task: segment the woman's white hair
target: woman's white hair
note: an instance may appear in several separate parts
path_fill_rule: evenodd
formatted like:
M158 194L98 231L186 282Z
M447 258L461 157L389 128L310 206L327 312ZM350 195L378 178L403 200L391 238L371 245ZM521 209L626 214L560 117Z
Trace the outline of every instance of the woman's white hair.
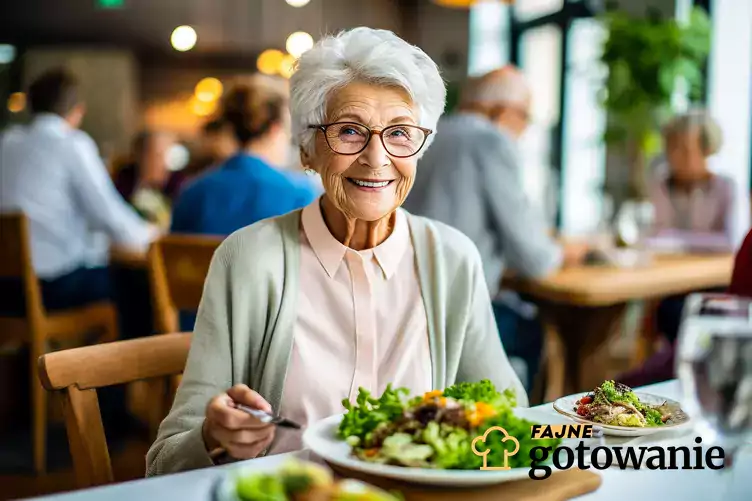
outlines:
M707 157L714 154L720 150L723 144L723 132L716 120L711 116L707 110L699 108L691 110L683 114L675 116L664 126L663 131L664 138L668 138L672 136L686 134L698 130L703 151Z
M333 93L352 82L360 82L386 86L395 86L405 90L418 108L420 125L435 131L438 120L444 110L446 99L446 88L436 63L419 48L409 44L390 31L359 27L320 40L298 60L295 72L290 81L290 102L293 140L309 155L313 154L315 131L308 126L325 123L328 100ZM431 134L419 155L425 152L435 134Z

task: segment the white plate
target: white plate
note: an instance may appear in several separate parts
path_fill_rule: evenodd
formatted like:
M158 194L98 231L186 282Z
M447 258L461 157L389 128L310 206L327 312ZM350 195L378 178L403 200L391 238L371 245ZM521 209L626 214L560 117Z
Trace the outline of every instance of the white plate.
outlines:
M690 417L682 411L679 402L650 394L640 393L635 393L641 402L650 405L659 405L665 402L675 409L671 422L663 426L645 427L629 427L608 425L597 423L579 416L574 409L576 401L591 392L587 392L576 395L560 398L554 402L553 406L556 411L575 421L600 427L603 431L604 435L628 437L644 436L666 431L682 429L690 425Z
M358 459L351 454L351 447L345 442L337 437L336 432L343 415L335 415L320 421L310 426L303 435L304 446L316 455L330 463L351 470L379 477L384 477L409 483L436 486L463 487L484 486L529 478L529 467L511 469L502 471L458 470L449 470L403 467L370 463Z
M256 463L251 464L228 467L216 484L214 488L214 501L241 501L236 492L236 478L248 475L266 473L272 473L280 468L282 464L278 463L255 462L253 459L250 463Z
M304 463L313 464L312 462L299 459L287 459L284 461L266 462L260 463L254 459L248 462L243 466L234 466L229 468L215 485L213 493L214 497L214 501L241 501L236 491L237 478L256 474L273 473L279 471L287 462ZM348 489L354 492L363 492L367 491L378 492L384 492L376 487L354 479L340 480L339 485L342 487L346 485ZM326 469L326 466L320 465L319 466Z

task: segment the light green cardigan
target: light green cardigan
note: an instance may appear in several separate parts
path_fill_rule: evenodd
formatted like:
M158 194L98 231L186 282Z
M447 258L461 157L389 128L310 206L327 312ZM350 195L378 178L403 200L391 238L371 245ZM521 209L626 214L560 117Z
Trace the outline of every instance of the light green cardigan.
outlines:
M147 456L147 476L205 467L213 464L206 451L202 436L205 407L211 398L236 384L245 383L265 397L274 410L279 408L290 357L297 314L299 267L300 210L279 217L261 221L234 233L223 242L214 255L206 281L185 372L170 413L160 426L158 436ZM433 387L439 389L460 382L488 378L500 389L515 388L520 406L528 406L527 396L502 347L494 317L478 251L473 243L459 231L435 221L407 214L428 325ZM315 373L310 379L315 385Z

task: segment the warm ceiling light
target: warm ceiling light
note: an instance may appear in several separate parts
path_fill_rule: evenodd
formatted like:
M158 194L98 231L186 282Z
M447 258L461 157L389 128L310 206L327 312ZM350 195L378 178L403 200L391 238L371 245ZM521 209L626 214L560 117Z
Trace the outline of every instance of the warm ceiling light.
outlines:
M275 75L279 70L285 57L284 53L275 49L269 49L262 52L257 59L257 67L260 72L269 75Z
M194 95L189 102L189 107L192 113L198 116L203 117L209 116L215 112L217 108L217 101L211 101L209 102L200 100Z
M22 92L15 92L10 95L7 102L7 106L8 110L12 113L19 113L25 109L26 105L26 94Z
M311 1L309 0L286 0L287 4L293 7L302 7L306 5Z
M286 54L281 61L278 72L282 76L289 79L292 75L294 73L295 67L296 58L290 54Z
M433 0L433 2L437 4L445 7L456 8L469 8L481 2L481 0ZM515 0L501 0L501 3L509 5L513 5Z
M190 50L195 46L198 38L195 29L190 26L179 26L173 30L171 37L171 43L174 49L178 51L183 52Z
M286 45L287 52L296 58L300 57L303 53L312 48L314 41L310 34L303 32L294 32L287 38Z
M223 90L223 84L217 79L212 77L208 77L201 80L195 87L195 95L199 100L207 102L215 101L221 97Z
M468 8L474 5L478 0L433 0L436 4L447 7L454 8Z

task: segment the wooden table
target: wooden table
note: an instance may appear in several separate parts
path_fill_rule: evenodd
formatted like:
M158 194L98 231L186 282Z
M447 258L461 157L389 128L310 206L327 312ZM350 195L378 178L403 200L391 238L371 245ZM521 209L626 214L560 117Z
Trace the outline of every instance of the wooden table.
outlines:
M603 351L617 332L625 313L628 302L690 292L709 288L724 287L729 284L733 266L733 255L668 255L656 256L649 265L637 268L624 268L605 266L583 266L564 269L544 280L528 280L510 276L504 278L503 287L531 297L538 305L545 332L544 351L547 375L545 401L550 401L563 395L590 389L600 382L607 357Z
M112 246L110 250L110 262L122 266L132 268L146 268L148 263L147 258L147 253L126 249L120 247Z

